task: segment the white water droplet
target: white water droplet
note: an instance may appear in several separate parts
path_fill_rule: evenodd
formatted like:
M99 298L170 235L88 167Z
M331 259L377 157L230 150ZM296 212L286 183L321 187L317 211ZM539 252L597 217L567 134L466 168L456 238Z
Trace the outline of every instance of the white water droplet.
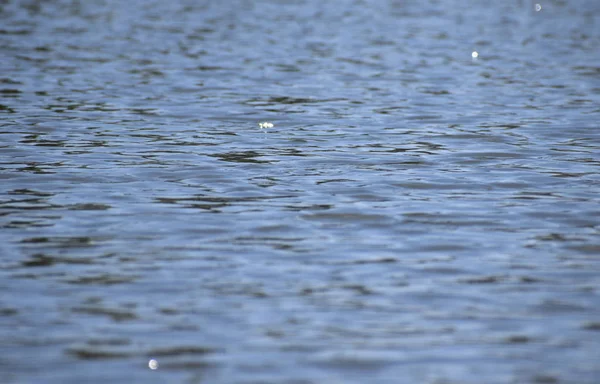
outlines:
M274 126L274 124L269 122L261 122L260 121L259 126L262 129L273 128Z
M151 370L155 370L158 369L158 364L157 360L153 359L152 359L148 361L148 366Z

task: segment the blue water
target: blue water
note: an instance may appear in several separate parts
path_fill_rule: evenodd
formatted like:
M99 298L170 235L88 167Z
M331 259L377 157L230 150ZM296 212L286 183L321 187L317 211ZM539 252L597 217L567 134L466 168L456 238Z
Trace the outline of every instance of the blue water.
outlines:
M595 1L359 1L128 1L8 1L0 5L0 374L5 383L600 383L600 4Z

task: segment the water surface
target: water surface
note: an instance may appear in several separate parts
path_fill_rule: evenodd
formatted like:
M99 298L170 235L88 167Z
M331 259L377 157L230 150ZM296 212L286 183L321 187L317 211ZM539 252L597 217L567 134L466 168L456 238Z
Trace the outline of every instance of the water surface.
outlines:
M6 1L0 7L0 373L6 383L502 383L596 383L600 381L600 78L600 5L594 1L545 1L539 4L529 1L271 1L31 1ZM261 130L259 122L272 122L275 127ZM150 358L159 362L156 371L148 368Z

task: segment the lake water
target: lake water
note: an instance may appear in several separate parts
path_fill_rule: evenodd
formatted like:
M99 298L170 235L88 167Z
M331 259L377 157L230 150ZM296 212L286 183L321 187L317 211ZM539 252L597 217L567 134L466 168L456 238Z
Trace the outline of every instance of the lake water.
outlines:
M598 383L600 377L600 1L497 1L235 0L227 1L7 0L0 3L0 370L3 383Z

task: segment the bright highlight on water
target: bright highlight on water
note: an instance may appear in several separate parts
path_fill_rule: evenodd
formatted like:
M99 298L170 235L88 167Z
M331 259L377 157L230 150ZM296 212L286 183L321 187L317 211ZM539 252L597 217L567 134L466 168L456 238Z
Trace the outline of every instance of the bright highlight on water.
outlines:
M260 121L259 126L262 129L273 128L274 126L274 124L269 122L261 122Z
M152 359L148 361L148 366L151 370L155 370L158 369L158 364L157 360L153 359Z

